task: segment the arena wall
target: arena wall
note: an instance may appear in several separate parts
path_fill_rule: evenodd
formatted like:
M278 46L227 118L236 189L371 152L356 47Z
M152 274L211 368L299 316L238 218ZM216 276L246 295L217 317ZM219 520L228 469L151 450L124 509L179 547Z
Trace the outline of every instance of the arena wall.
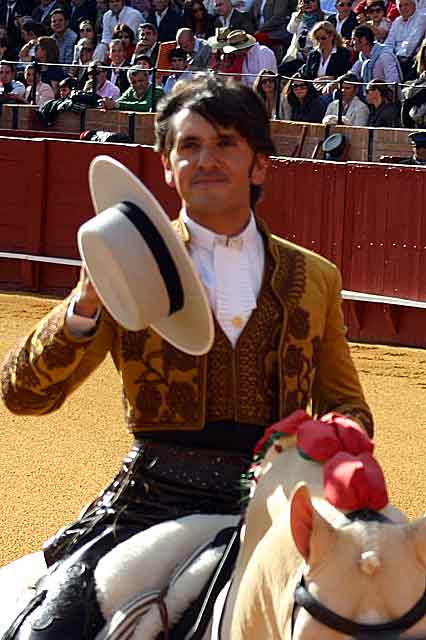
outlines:
M268 173L264 198L258 210L274 232L325 256L338 265L342 272L344 289L353 291L426 301L426 282L423 276L426 265L426 225L423 214L425 208L426 174L421 168L349 162L339 163L273 157ZM87 175L90 162L98 154L108 154L123 162L143 180L173 218L178 212L179 202L175 192L164 184L160 160L151 147L136 145L105 144L56 139L0 137L0 160L2 187L0 210L0 251L61 258L77 258L76 233L79 225L93 214L88 187ZM345 302L346 320L350 337L355 339L426 347L425 309L358 301ZM0 263L0 288L62 295L72 287L78 277L78 267L60 265L21 259L1 258Z
M336 132L343 133L349 142L346 160L378 162L382 155L401 156L410 156L410 147L407 137L411 130L404 129L385 129L358 127L331 126L282 121L272 121L272 132L278 156L311 158L316 149L316 157L320 159L322 153L320 147L323 140L329 135ZM154 144L154 132L153 125L155 114L130 113L126 112L89 109L81 113L60 113L56 121L48 129L42 125L37 115L37 108L29 105L4 105L0 114L0 131L4 135L47 135L55 137L60 133L62 138L67 136L78 138L80 132L91 129L125 133L129 133L132 141L139 144L150 145Z

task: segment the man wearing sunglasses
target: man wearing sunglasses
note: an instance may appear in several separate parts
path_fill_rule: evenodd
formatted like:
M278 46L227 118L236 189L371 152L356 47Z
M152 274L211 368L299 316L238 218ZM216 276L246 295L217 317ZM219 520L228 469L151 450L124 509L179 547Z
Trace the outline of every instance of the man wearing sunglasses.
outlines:
M353 29L357 26L357 20L355 12L352 9L352 0L337 0L335 4L336 13L328 16L327 20L335 26L336 30L341 36L343 40L350 40Z

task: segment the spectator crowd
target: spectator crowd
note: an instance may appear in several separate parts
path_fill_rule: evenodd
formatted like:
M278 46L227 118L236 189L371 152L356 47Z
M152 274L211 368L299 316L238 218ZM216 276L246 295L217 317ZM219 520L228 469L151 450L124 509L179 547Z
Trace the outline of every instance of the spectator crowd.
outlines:
M127 0L76 0L0 0L0 103L32 104L49 110L77 104L99 108L141 112L155 111L157 102L180 79L192 80L193 74L207 70L230 75L253 87L265 103L270 118L307 122L340 123L363 126L423 128L426 117L426 0Z

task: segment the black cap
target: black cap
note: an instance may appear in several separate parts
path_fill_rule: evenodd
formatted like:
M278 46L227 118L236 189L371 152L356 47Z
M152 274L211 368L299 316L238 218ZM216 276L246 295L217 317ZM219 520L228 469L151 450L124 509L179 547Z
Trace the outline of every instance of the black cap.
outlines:
M421 148L426 148L426 131L422 131L420 132L415 132L408 135L408 138L411 144L416 147Z

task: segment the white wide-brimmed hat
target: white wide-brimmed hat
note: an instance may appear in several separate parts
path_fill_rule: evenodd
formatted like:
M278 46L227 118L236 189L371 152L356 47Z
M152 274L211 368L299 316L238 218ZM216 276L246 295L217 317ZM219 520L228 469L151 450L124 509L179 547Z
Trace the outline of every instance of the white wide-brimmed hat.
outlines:
M89 182L92 199L97 215L83 224L78 231L78 247L94 287L106 308L117 322L128 330L138 331L150 326L172 345L185 352L195 355L201 355L210 351L214 338L214 325L207 296L182 239L178 236L161 206L147 188L122 164L109 156L99 156L92 161L89 171Z

